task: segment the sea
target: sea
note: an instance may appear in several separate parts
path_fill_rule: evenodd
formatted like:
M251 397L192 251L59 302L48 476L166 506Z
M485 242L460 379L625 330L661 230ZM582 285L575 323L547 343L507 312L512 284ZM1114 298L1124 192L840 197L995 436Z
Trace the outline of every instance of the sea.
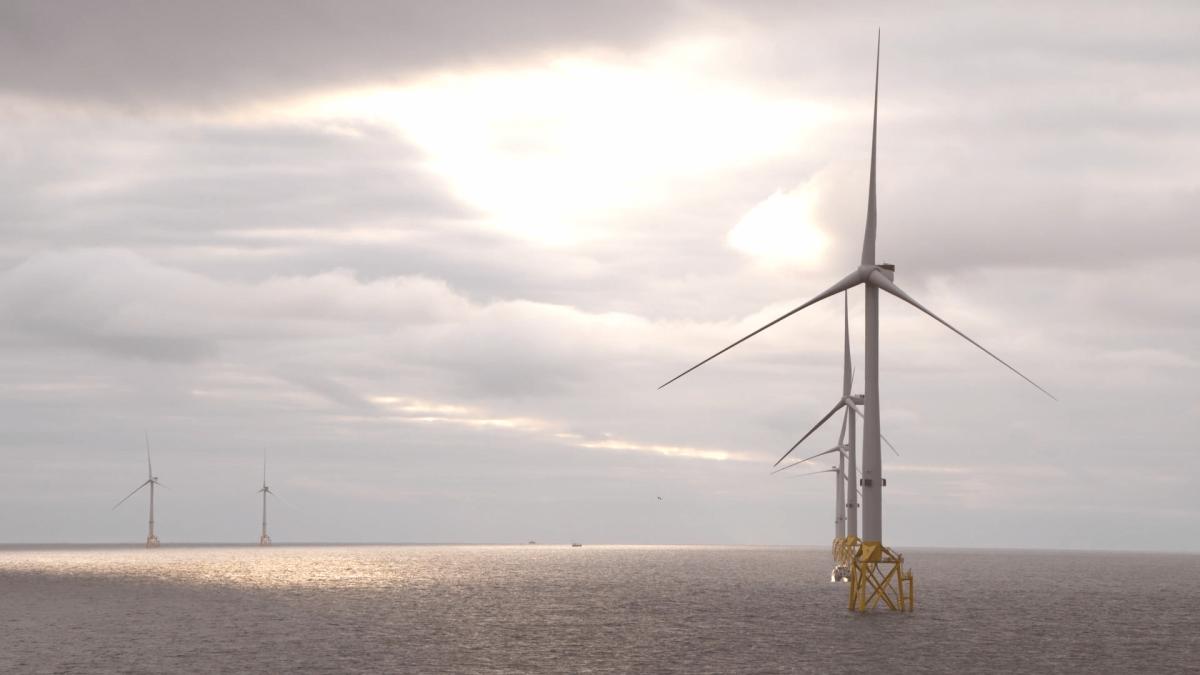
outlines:
M902 550L915 578L915 612L847 612L847 585L830 582L831 555L827 548L688 546L519 545L277 546L268 548L231 546L97 547L0 547L0 673L1153 673L1200 672L1200 554L924 549Z

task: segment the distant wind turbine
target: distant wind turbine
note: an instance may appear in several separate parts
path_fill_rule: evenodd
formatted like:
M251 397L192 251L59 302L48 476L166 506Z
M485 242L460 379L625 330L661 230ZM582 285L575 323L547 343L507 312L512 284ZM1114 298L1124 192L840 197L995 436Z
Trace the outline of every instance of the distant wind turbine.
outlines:
M928 309L894 283L895 265L876 263L877 206L876 177L878 95L880 48L877 44L870 166L866 221L860 265L826 290L708 357L661 385L661 389L736 346L819 301L861 285L865 288L865 363L864 431L862 465L862 545L856 554L849 608L862 611L883 601L892 609L911 610L911 573L901 572L902 557L883 546L882 521L882 488L886 483L881 473L879 362L879 290L884 291L913 306L984 352L1053 400L1053 395L1005 361ZM909 597L905 598L905 581L910 589ZM790 454L790 450L776 462L776 466Z
M148 437L148 433L146 433L146 447L147 457L148 479L136 488L112 508L114 510L146 486L150 487L149 496L149 525L148 536L146 542L146 548L152 548L157 547L161 544L155 533L154 506L154 492L156 486L162 487L157 477L153 475Z
M262 493L262 527L260 539L260 546L270 546L272 542L267 532L267 495L275 495L267 485L266 476L267 473L266 456L264 452L262 487L257 492Z

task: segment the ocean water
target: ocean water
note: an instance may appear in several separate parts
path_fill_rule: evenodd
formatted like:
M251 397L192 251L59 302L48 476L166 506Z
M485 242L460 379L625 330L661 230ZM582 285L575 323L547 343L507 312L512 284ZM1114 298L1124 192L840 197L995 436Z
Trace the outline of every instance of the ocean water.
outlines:
M848 613L846 585L829 583L830 557L827 550L782 547L526 546L197 547L0 549L0 673L337 673L341 672L420 673L845 673L873 670L951 673L988 672L1166 673L1200 671L1200 555L915 549L902 551L917 580L915 613Z

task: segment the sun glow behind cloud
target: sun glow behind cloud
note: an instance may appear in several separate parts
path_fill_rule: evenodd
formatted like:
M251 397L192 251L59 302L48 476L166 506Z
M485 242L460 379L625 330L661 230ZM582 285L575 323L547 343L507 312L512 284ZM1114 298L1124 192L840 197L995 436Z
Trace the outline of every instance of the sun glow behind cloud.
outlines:
M670 46L642 58L605 60L592 57L564 57L517 69L494 69L441 74L400 87L370 87L325 94L256 113L297 118L342 129L350 119L392 126L425 153L429 167L445 178L460 198L485 213L491 226L515 236L550 245L568 245L612 232L628 214L676 199L685 181L741 167L799 149L807 134L833 117L832 107L769 94L712 74L725 46L719 40L695 40Z
M814 191L808 186L791 192L777 191L746 213L727 235L727 241L733 247L770 265L797 263L807 266L817 262L828 246L828 236L815 224L813 204Z

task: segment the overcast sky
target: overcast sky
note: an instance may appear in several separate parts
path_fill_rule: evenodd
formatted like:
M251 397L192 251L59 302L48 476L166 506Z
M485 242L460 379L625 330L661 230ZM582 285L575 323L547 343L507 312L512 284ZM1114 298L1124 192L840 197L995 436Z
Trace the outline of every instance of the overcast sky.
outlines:
M663 390L657 384L821 290L857 265L865 215L875 28L882 27L879 139L879 252L906 291L1054 393L1056 404L947 330L891 297L882 299L882 427L902 455L884 454L884 537L892 545L1200 550L1200 346L1200 10L1194 3L999 5L944 3L836 10L801 2L618 1L586 4L546 2L4 2L0 10L0 542L138 542L145 537L145 498L110 507L145 478L144 431L162 484L157 517L162 541L256 541L261 457L269 456L275 541L340 541L826 544L833 535L832 476L768 476L770 465L838 399L841 381L841 301L816 305ZM861 391L862 290L850 293L851 332ZM833 424L805 444L815 453L836 441Z

